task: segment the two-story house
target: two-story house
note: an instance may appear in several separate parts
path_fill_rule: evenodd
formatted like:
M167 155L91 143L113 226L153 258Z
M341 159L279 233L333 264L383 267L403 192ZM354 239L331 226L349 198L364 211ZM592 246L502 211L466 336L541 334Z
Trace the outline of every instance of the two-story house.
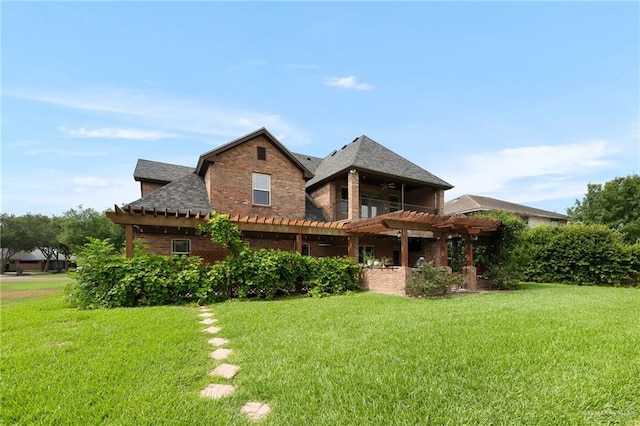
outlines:
M212 211L228 214L240 229L242 238L253 248L272 248L297 251L305 255L320 256L349 255L363 261L366 254L387 259L386 263L408 269L420 256L446 266L446 240L453 234L467 236L470 254L472 241L479 235L494 231L499 223L492 220L444 215L444 191L453 188L450 184L365 136L359 137L323 158L319 158L291 152L266 130L262 128L201 155L194 168L139 159L133 177L141 186L141 198L107 215L126 230L127 256L133 255L133 238L141 238L150 251L163 254L185 254L198 255L209 261L221 260L226 254L223 248L215 246L207 237L196 235L195 228L206 221Z

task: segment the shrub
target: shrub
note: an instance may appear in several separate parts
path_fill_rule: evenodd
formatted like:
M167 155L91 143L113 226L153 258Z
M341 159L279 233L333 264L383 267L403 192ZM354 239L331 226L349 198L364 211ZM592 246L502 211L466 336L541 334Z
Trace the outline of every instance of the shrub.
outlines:
M413 273L412 279L408 282L406 291L410 296L417 297L431 297L444 296L451 293L451 287L460 287L463 282L463 276L458 273L449 273L443 268L437 267L431 262L420 265Z
M527 254L524 275L526 279L539 282L557 282L584 285L632 285L637 282L637 277L640 270L640 248L636 245L628 245L624 243L622 234L603 225L591 224L592 225L574 224L562 227L539 227L527 230L523 240L523 246Z
M343 292L359 289L358 280L358 276L360 272L360 267L355 259L346 257L329 257L319 258L307 257L306 260L309 266L307 273L307 278L308 294L313 297L321 297L333 293L345 293Z

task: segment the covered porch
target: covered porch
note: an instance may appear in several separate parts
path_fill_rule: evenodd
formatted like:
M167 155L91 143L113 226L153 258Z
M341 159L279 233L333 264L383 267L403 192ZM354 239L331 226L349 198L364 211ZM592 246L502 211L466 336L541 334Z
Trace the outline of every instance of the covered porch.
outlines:
M491 219L457 216L438 215L424 212L406 211L398 211L348 224L346 228L350 234L349 243L349 256L357 258L359 251L359 239L374 235L391 237L396 236L400 241L400 261L398 267L390 268L373 268L364 270L362 284L364 288L374 291L391 294L405 295L406 282L411 279L413 266L409 258L410 248L410 238L419 235L422 239L431 241L435 249L432 257L424 250L425 260L434 262L436 266L448 268L448 241L454 237L462 237L465 242L466 261L461 271L465 278L465 283L468 289L473 290L477 288L476 269L473 265L473 253L474 245L481 235L489 235L498 229L500 221Z

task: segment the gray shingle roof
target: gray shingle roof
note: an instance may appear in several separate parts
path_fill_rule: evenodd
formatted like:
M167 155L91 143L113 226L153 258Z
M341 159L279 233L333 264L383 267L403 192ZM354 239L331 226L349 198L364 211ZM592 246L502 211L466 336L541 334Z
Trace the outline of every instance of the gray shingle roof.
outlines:
M312 197L308 194L306 194L305 205L305 218L306 220L326 222L327 221L325 216L321 209L317 207Z
M135 210L143 207L147 210L155 209L161 211L167 210L171 212L179 211L183 213L187 211L194 213L199 212L203 215L212 211L214 209L209 205L207 192L203 179L194 173L192 168L192 172L187 174L172 182L129 204L125 208L132 206Z
M313 173L315 173L315 171L322 161L322 158L310 156L305 154L297 153L292 154L308 169Z
M452 185L427 171L364 135L324 158L314 171L315 175L311 180L307 182L307 187L311 187L340 173L350 168L355 168L397 177L425 184L433 185L447 189L452 189Z
M142 159L138 159L134 173L134 179L137 181L150 181L166 183L174 181L189 173L193 173L195 168L148 160Z
M485 211L498 210L510 212L526 216L531 216L563 220L567 220L568 216L561 214L531 207L513 203L493 198L466 194L456 198L445 202L445 214L464 214L479 211Z

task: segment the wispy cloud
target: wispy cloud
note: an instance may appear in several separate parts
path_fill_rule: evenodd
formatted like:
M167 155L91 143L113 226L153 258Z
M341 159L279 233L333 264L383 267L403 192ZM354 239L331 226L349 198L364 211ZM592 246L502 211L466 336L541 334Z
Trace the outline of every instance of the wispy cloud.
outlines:
M170 133L159 131L130 128L101 128L89 129L84 127L76 129L67 129L63 127L58 127L59 131L68 136L83 138L95 138L118 139L143 140L156 140L178 136L177 135Z
M73 187L74 192L88 192L95 189L100 188L108 188L110 185L108 181L99 177L93 176L78 176L70 178L70 182Z
M496 152L491 152L471 154L448 166L446 174L455 188L447 193L447 198L452 198L466 193L493 196L515 202L530 202L583 196L586 189L586 178L594 173L613 166L611 158L615 151L611 144L605 141L594 141L577 144L570 144L551 146L547 145L504 149Z
M261 127L266 127L275 134L281 135L289 146L308 144L311 140L306 134L288 122L281 115L265 112L230 108L199 100L172 96L160 93L152 93L129 89L105 87L72 90L56 91L52 90L40 91L7 91L5 95L87 112L94 112L121 121L150 129L158 128L163 130L147 130L161 133L176 134L185 133L227 140L232 139ZM133 130L123 125L122 129Z
M324 83L326 86L343 88L347 89L362 90L369 90L373 89L373 86L367 83L358 83L356 76L349 76L345 77L330 77L326 79Z

